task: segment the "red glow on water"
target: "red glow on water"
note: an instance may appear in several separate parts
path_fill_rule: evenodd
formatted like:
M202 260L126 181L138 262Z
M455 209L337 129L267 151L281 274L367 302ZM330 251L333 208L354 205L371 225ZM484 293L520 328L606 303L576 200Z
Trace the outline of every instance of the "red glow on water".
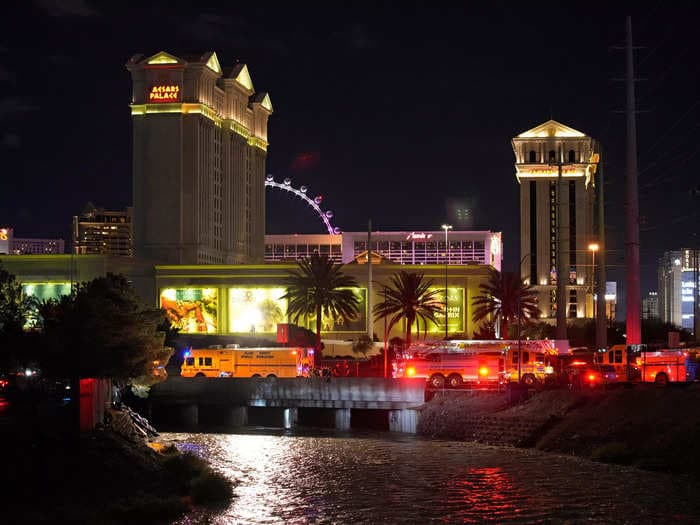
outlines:
M523 497L517 489L511 476L498 467L473 467L468 469L462 479L458 479L451 483L447 495L448 502L456 508L449 519L443 521L466 523L475 523L483 521L474 519L476 516L487 517L497 523L499 516L511 516L517 513L519 508L518 502L522 502Z

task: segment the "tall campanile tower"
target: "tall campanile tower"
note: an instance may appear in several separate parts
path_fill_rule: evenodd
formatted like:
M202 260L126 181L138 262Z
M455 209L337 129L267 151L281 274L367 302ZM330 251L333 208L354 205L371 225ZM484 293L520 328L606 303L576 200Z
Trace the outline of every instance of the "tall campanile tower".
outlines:
M265 210L265 166L267 147L267 121L273 110L268 93L255 93L247 66L242 64L223 70L214 51L195 57L177 57L164 51L150 57L134 55L126 65L132 76L133 164L134 244L136 256L159 264L230 264L262 262L264 254Z
M595 174L599 158L594 140L585 134L557 122L550 120L512 139L517 180L520 185L521 243L521 258L520 269L522 281L534 286L538 292L539 306L544 318L553 321L558 307L557 288L558 268L564 268L564 301L566 318L593 317L593 302L594 286L593 279L594 255L588 246L596 241L594 234ZM560 256L564 259L560 267L558 260Z

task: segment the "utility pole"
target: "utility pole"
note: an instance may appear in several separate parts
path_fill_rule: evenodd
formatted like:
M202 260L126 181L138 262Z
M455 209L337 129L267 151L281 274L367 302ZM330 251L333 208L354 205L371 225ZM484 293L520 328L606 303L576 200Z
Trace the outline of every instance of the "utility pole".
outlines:
M628 345L641 343L640 267L639 242L638 172L637 159L634 72L634 58L632 40L632 25L631 16L627 16L626 21L626 134L627 141L626 156L626 341Z
M597 297L597 305L595 327L596 325L596 350L607 348L607 334L606 311L605 293L606 289L606 257L604 195L604 175L602 146L599 145L599 160L597 168L598 174L598 242L600 246L598 268Z

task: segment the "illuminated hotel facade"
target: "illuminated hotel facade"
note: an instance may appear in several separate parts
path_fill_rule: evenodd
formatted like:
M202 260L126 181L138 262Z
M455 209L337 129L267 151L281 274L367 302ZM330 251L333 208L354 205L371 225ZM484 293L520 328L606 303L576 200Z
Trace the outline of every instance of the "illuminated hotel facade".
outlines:
M447 235L447 245L445 230L438 231L376 231L371 233L372 252L388 262L407 265L429 265L433 264L466 265L490 265L500 272L502 260L502 241L500 232L482 231L449 231ZM368 236L367 232L343 232L337 235L323 234L265 235L265 260L269 262L290 261L302 259L316 253L327 256L338 263L349 263L364 255L366 257Z
M296 262L270 263L255 265L148 265L136 258L101 255L8 256L0 256L0 264L17 278L26 294L41 299L55 298L69 293L73 284L103 276L108 272L125 274L147 303L164 309L173 325L188 344L214 344L243 341L253 345L276 340L276 324L288 322L285 281L291 271L299 268ZM403 265L375 259L372 269L373 286L369 286L367 265L359 261L343 266L343 272L357 280L358 286L352 289L360 304L359 315L352 319L323 317L322 336L328 340L355 340L370 329L381 340L384 335L384 321L372 317L370 306L382 300L380 287L375 283L389 283L389 279L399 271L420 272L430 281L439 301L445 301L445 280L447 276L447 331L452 336L469 339L479 327L473 320L473 298L481 295L480 286L488 280L490 265ZM421 327L421 340L426 329L428 340L443 339L445 332L445 316L440 312L436 323ZM388 338L405 336L405 328L400 322L387 334ZM301 318L298 323L315 331L315 318Z
M665 252L659 261L658 272L658 313L662 321L693 331L694 327L694 307L698 298L698 289L700 289L700 261L700 250L686 249Z
M150 57L135 54L126 65L132 77L133 165L134 247L136 256L157 264L233 264L262 262L265 224L265 167L267 151L267 123L272 110L269 94L255 91L247 66L243 64L223 70L214 52L185 58L161 52Z
M133 256L133 224L132 220L133 208L128 208L124 211L109 211L97 209L87 211L78 216L73 216L73 229L72 236L73 244L72 253L79 254L105 254L129 257Z
M46 239L24 238L15 238L13 228L8 227L0 228L0 255L4 254L9 255L43 255L60 254L65 253L65 243L63 239Z
M539 305L544 320L554 320L559 301L556 295L557 271L557 234L562 235L566 246L563 255L568 274L565 278L565 305L567 318L593 317L593 255L587 247L594 241L595 174L599 157L594 139L563 124L550 120L513 138L512 145L515 156L516 179L520 186L521 252L521 277L526 283L534 286L538 293ZM557 188L560 169L563 181L561 195L561 221L557 223Z

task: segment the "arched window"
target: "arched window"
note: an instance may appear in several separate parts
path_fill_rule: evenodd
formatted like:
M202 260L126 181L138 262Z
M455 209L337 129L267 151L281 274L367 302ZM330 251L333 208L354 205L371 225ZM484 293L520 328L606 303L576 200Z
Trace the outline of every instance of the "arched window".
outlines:
M568 153L568 160L571 164L572 163L576 162L576 153L572 148Z
M529 155L529 162L532 163L536 163L537 161L537 155L535 151L534 150L530 150Z
M556 160L556 154L555 150L550 150L548 154L549 161L551 162L555 162Z

